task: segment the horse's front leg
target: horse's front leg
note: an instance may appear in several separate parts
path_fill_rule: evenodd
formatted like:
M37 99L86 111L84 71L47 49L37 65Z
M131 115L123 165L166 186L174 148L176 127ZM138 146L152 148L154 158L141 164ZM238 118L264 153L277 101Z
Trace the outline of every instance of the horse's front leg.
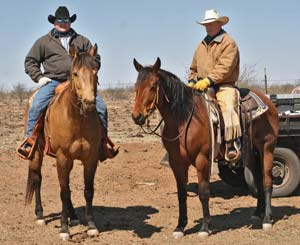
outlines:
M211 223L211 218L209 208L209 203L210 191L209 187L210 167L209 161L205 156L201 155L197 158L196 164L198 180L198 192L200 201L201 201L203 213L203 220L201 228L199 232L199 236L203 238L208 237L210 233L209 229L210 221Z
M90 160L83 163L84 165L84 181L85 185L84 194L86 201L86 206L85 215L88 226L88 229L87 234L90 236L94 236L98 234L99 233L97 228L94 222L93 215L92 204L94 193L94 178L97 167L98 160L96 155L95 160Z
M60 195L62 203L61 223L60 238L65 241L65 240L69 240L70 236L69 234L68 223L68 219L70 212L71 194L69 184L69 176L73 166L73 161L69 159L67 159L64 155L60 154L57 154L57 169L60 186L61 190Z
M177 191L179 206L179 215L178 224L176 228L173 233L174 238L180 238L184 236L184 229L187 224L188 220L187 215L187 189L186 189L188 174L188 165L185 163L178 161L174 161L170 156L169 162L176 180L177 187Z

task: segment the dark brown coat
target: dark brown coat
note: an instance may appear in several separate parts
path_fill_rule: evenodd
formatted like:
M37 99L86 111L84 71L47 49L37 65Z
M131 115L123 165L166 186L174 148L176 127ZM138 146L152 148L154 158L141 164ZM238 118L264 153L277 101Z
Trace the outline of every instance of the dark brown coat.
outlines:
M30 50L25 59L25 72L30 76L33 81L37 82L41 77L45 76L53 80L62 81L68 80L70 72L71 66L71 58L67 50L63 46L59 38L53 35L53 28L49 33L43 36L36 41ZM92 45L88 39L81 35L77 33L73 29L74 33L70 40L70 45L74 44L76 48L82 52L86 52L92 48ZM100 67L100 57L97 53L96 60L99 69ZM42 72L41 65L43 66L44 72Z

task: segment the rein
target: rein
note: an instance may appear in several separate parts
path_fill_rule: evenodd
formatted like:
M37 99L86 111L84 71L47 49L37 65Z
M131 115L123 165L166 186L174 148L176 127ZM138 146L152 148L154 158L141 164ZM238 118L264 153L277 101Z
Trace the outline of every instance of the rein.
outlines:
M154 130L152 130L148 122L147 125L147 129L150 131L146 131L142 125L140 125L144 133L149 134L155 135L167 141L175 141L181 137L184 132L186 132L191 121L194 111L194 100L193 102L193 106L187 122L185 125L185 127L176 137L172 138L168 138L161 135L156 132L161 125L163 121L163 119L161 119L157 126L156 126ZM149 111L147 114L147 118L152 114L157 107L158 102L159 98L159 85L156 90L156 93L152 103ZM170 101L166 94L165 95L165 91L163 89L163 93L166 100L169 104ZM194 97L194 93L193 91L193 95Z

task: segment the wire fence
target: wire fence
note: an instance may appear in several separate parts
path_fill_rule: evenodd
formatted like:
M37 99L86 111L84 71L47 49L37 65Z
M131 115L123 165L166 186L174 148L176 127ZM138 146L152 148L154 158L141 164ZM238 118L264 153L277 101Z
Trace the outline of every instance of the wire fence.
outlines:
M242 87L246 86L247 87L260 87L265 89L267 86L267 88L278 87L287 87L294 88L298 86L300 86L300 78L295 78L297 79L273 79L267 80L267 83L265 83L265 80L242 80L238 81L237 86ZM20 83L16 83L8 88L8 84L13 84L11 83L6 83L0 82L0 93L14 92L25 91L32 91L36 89L37 87L26 86L25 84L18 82ZM135 86L135 82L128 82L124 83L120 82L114 83L103 83L101 82L98 88L100 91L103 90L124 89L122 90L133 90L134 86Z
M99 88L100 90L115 89L128 89L130 90L134 88L135 83L123 83L117 82L119 83L102 83L100 82Z
M300 86L300 78L296 78L298 79L275 79L267 80L267 87L278 86L286 85L295 86L295 87ZM123 83L119 82L117 83L100 83L99 89L101 90L112 89L130 89L134 88L135 83L134 82L130 83ZM265 86L265 80L240 80L238 84L244 84L258 86Z

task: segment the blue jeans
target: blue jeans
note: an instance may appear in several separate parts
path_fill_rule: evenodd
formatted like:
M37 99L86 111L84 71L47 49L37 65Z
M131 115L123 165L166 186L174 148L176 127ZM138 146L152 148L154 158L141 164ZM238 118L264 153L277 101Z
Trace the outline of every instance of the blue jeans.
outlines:
M27 126L26 137L30 136L39 117L41 113L48 105L55 93L55 88L60 84L58 81L52 80L52 81L42 86L36 94L33 99L31 107L29 108L28 117L28 122ZM105 129L106 134L107 132L107 108L102 98L98 95L96 97L96 109L102 122Z

